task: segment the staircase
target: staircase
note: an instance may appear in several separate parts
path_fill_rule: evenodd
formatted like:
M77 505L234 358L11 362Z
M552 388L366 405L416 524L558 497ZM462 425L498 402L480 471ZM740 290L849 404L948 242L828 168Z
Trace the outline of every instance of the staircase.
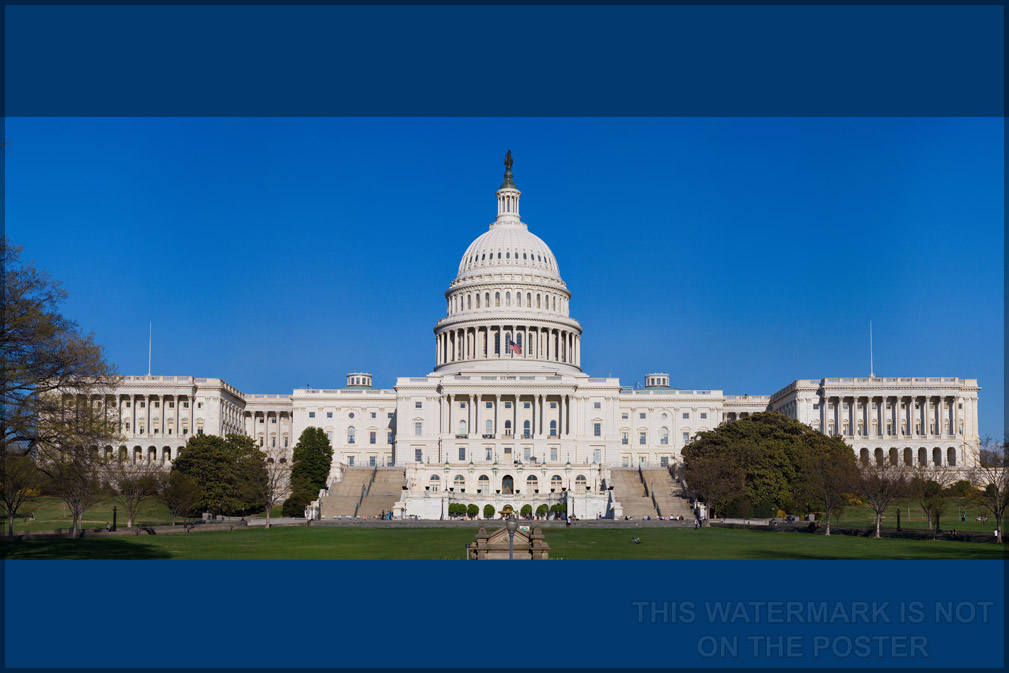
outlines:
M390 511L399 497L405 481L405 474L402 469L348 468L343 471L343 479L332 484L328 494L320 498L320 519L356 516L361 517L373 517L379 515L383 510Z
M643 469L642 473L655 500L661 516L674 516L681 515L688 521L693 520L694 516L689 497L683 491L682 485L674 480L668 469L661 468L659 469Z
M642 518L646 516L657 517L658 513L653 505L651 497L645 494L645 488L637 469L615 469L611 470L614 499L621 505L624 516L629 516L633 518Z

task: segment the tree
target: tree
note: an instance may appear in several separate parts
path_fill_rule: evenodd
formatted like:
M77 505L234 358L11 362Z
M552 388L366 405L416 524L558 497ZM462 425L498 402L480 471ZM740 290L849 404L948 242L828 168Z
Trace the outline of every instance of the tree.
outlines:
M164 469L159 465L150 461L143 461L132 463L125 460L116 459L104 465L106 478L116 493L116 498L123 506L127 514L127 528L133 527L140 504L146 499L159 493L164 481Z
M493 505L488 504L483 507L483 515L485 519L492 519L495 513L495 509Z
M918 502L925 515L929 526L934 533L938 532L940 518L949 500L953 495L950 489L954 476L950 471L941 468L937 469L926 466L919 466L913 469L909 485L909 492Z
M327 436L321 428L313 427L308 427L301 434L293 450L291 476L292 481L300 488L306 489L313 494L326 487L331 467L333 451Z
M840 514L849 497L857 469L853 451L839 439L834 441L812 443L800 454L799 467L800 474L799 489L800 498L814 511L822 511L824 515L825 535L831 535L831 516Z
M21 248L13 246L5 239L0 239L4 289L0 327L0 423L2 427L2 452L33 450L43 447L49 452L69 450L75 434L61 421L66 410L66 397L82 397L86 399L109 390L118 380L101 347L95 343L92 335L83 335L76 323L64 317L59 309L67 294L52 278L29 263L20 261ZM119 422L116 418L110 429L116 430Z
M271 517L272 509L287 493L290 486L290 467L287 463L282 450L270 449L264 452L260 451L263 462L263 478L254 480L256 494L266 509L266 528L271 527Z
M851 451L840 439L825 436L802 423L776 412L762 412L699 434L682 452L684 460L683 473L689 489L712 509L727 513L734 509L746 515L754 510L772 512L779 510L790 511L810 498L801 466L805 455L820 452L822 460L843 456L843 451Z
M466 508L466 513L469 518L472 519L478 516L479 512L479 507L475 504L469 504Z
M27 502L38 495L43 482L42 477L35 464L30 457L22 453L13 450L4 452L0 457L0 488L3 506L8 519L8 535L14 536L14 521L21 507Z
M982 444L977 465L971 469L971 480L979 489L975 497L979 506L994 517L996 529L996 542L1003 543L1003 522L1006 510L1009 505L1009 448L1005 442L996 442L987 437Z
M223 438L211 435L197 435L191 437L172 466L172 470L189 475L199 484L202 496L196 505L201 509L218 514L232 515L249 513L262 505L260 495L263 491L263 482L266 478L265 458L252 438L240 435L230 434Z
M525 519L531 518L533 510L531 504L524 504L520 509L520 515Z
M548 506L545 504L540 504L536 510L536 517L545 519L548 513Z
M176 518L180 515L189 515L202 496L202 490L196 479L186 474L172 470L167 477L163 490L163 497L171 517L171 524L175 526Z
M881 521L884 513L892 501L908 493L909 482L908 475L909 468L899 461L894 462L865 460L859 465L853 481L854 490L875 514L875 533L874 538L879 539L881 535Z
M98 498L100 493L102 469L100 464L92 451L82 447L69 447L65 449L49 451L40 466L40 470L46 475L46 490L55 495L66 505L72 517L71 538L77 538L81 528L81 521L84 513Z

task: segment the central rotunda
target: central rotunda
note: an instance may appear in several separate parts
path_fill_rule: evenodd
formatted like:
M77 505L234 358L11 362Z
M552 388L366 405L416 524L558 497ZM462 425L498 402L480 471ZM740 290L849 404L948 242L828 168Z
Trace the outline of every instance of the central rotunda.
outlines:
M473 241L462 256L457 275L446 292L447 314L435 327L437 345L436 372L485 371L516 368L532 372L579 373L581 326L569 314L570 292L561 277L556 259L546 243L530 231L519 215L520 192L513 181L509 153L504 181L497 193L497 217L488 230Z

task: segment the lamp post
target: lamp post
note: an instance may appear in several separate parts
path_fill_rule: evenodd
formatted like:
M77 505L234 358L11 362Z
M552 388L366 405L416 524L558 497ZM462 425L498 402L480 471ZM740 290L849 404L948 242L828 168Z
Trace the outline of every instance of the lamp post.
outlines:
M511 514L506 521L506 527L509 537L509 560L513 560L513 541L515 533L517 529L518 523L513 514Z

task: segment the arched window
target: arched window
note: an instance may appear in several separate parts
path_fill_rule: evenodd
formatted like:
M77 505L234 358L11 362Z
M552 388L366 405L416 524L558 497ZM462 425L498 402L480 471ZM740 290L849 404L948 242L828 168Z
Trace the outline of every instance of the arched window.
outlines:
M918 451L918 461L919 465L923 466L927 465L927 452L924 447L920 447Z
M669 441L669 429L663 426L660 430L660 445L668 445Z
M525 420L523 423L523 436L527 438L531 436L531 424L530 420Z
M436 474L432 474L429 480L429 484L431 492L436 492L440 491L440 476Z
M505 297L505 305L507 306L511 306L511 295L510 291L507 291Z
M481 298L478 292L476 295L476 308L480 308L480 304Z
M495 295L495 306L499 306L502 304L500 303L501 299L500 292L496 292Z
M884 457L882 448L875 448L874 455L875 461L877 465L882 465Z
M936 466L940 466L942 463L942 451L940 447L934 447L933 452L933 464Z
M537 294L536 297L536 306L537 308L541 308L541 294Z
M527 478L527 482L526 486L529 491L534 493L538 488L538 478L534 475L529 475Z
M464 435L468 434L467 433L467 424L466 420L460 420L459 423L459 434Z
M906 466L911 466L913 463L913 453L911 447L905 447L903 453L903 461Z
M354 426L349 426L347 432L347 444L354 444L356 441L356 431Z
M467 294L467 309L472 309L472 295Z
M453 482L453 487L457 490L462 492L465 488L465 477L462 475L455 475Z
M494 353L498 355L501 353L501 346L500 341L501 337L500 332L495 332L494 339Z
M527 308L532 306L532 297L531 293L527 293L526 298L526 304Z
M489 492L489 477L486 475L481 475L478 479L478 492L483 493Z
M553 475L550 480L550 484L551 490L559 492L562 487L562 478L558 475Z
M557 420L551 420L549 424L549 432L550 436L555 437L557 436Z
M489 418L485 423L485 434L489 435L493 435L493 421Z
M581 490L585 490L587 487L587 481L585 475L577 475L575 481L575 485L577 489Z
M512 427L511 420L505 420L504 425L504 431L506 435L510 435L511 433Z
M889 452L889 465L897 465L899 461L898 452L897 448L890 448L888 454Z
M517 306L521 307L522 303L522 297L521 293L517 292L516 295L516 306Z
M869 463L869 452L867 448L862 448L860 451L860 461L863 463Z
M951 466L956 466L957 462L956 453L956 449L953 447L949 447L947 450L947 465L953 467Z

